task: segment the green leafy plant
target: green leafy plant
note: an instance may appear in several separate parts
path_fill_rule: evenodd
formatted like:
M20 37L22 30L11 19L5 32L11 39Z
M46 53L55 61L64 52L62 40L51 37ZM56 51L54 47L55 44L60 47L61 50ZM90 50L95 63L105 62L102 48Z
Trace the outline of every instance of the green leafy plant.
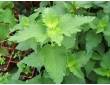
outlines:
M11 70L7 70L11 76L7 77L10 78L9 81L5 81L5 83L33 83L37 84L54 83L61 83L65 84L72 83L110 83L110 61L109 63L110 54L110 9L109 11L110 3L106 1L97 2L93 1L86 1L82 2L78 1L61 2L57 1L52 2L48 1L46 2L34 2L38 5L33 5L33 2L27 2L22 3L16 2L6 2L8 3L0 2L0 39L1 48L4 44L4 48L8 51L8 53L0 51L1 55L2 55L10 57L10 62L17 65L12 66ZM23 73L27 75L32 73L31 67L36 69L32 77L28 79L20 79L21 74ZM2 56L0 56L0 65L3 65L5 60ZM5 74L3 71L3 76L2 74L0 78L2 82ZM18 10L15 18L15 12L16 12L14 8L20 9ZM11 49L10 42L12 46L16 44L15 48ZM3 42L3 41L7 41L7 45ZM17 62L16 58L19 58ZM29 3L27 7L27 3Z

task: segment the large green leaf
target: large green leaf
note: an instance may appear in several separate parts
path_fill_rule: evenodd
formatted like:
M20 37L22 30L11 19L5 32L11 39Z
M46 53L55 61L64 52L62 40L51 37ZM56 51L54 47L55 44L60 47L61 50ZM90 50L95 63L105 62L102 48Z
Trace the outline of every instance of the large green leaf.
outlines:
M72 33L76 33L80 31L82 30L78 28L80 27L80 26L86 23L90 23L92 21L94 21L92 20L96 17L84 16L74 16L74 17L69 14L66 14L61 17L60 26L63 32L66 36L70 36Z
M42 54L40 55L44 57L44 65L46 69L46 70L49 74L51 78L52 78L55 83L61 83L63 79L64 75L65 77L66 65L66 53L65 55L66 51L65 53L65 48L61 47L56 47L58 46L53 47L49 46L46 46L42 48L40 53Z
M15 41L20 42L27 40L31 38L35 38L37 42L41 42L42 43L46 40L47 36L45 33L45 30L42 25L39 25L35 23L31 24L29 24L28 28L22 29L22 30L17 32L14 36L11 36L9 40L11 41Z

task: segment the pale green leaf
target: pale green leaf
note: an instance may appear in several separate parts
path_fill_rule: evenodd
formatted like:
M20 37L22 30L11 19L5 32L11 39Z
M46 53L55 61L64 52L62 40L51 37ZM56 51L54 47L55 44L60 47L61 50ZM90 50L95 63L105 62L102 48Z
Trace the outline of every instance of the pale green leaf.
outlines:
M80 26L84 24L89 23L92 21L94 21L92 20L96 17L84 16L72 16L68 14L66 14L61 17L60 26L63 32L66 36L70 36L72 33L76 33L81 31L81 29L79 29Z
M23 51L27 50L31 48L35 50L37 49L37 41L36 43L35 39L31 38L33 39L29 39L25 41L21 42L17 45L16 49Z
M19 62L21 63L28 64L26 65L30 66L38 68L41 68L39 67L43 66L43 58L36 53L33 53L29 55Z
M43 43L46 39L47 37L45 33L45 29L41 26L43 25L39 25L34 23L32 24L31 25L30 23L29 28L24 29L18 32L13 36L11 36L9 40L11 41L22 42L31 38L35 38L37 42L42 42Z
M56 45L56 47L46 46L43 48L42 47L41 54L44 58L44 65L46 69L46 70L49 74L51 78L52 78L55 83L61 83L63 79L64 75L65 77L66 65L66 53L65 55L66 51L65 53L65 48L61 47L57 47Z

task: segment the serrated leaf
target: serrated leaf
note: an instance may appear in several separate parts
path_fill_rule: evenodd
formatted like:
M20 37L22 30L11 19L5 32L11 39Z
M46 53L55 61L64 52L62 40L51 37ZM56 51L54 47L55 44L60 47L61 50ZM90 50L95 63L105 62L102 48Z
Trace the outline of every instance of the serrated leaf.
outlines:
M66 48L61 47L59 47L55 46L57 47L45 46L43 49L42 47L41 54L44 58L44 65L46 69L46 70L49 74L51 78L52 78L55 83L61 83L63 79L64 75L65 77L66 65L66 54L64 53L66 53L64 49Z
M24 29L15 34L14 36L10 37L10 39L8 40L12 41L21 42L27 40L31 38L35 38L37 42L42 42L40 43L44 42L47 37L46 33L45 35L45 29L41 26L43 25L39 25L34 23L32 24L31 25L30 23L29 28Z
M42 18L44 23L49 29L53 29L58 25L59 21L59 17L57 13L55 12L53 8L45 8L42 14Z
M31 48L35 50L37 50L37 41L36 43L35 39L31 38L33 39L29 39L25 41L21 42L17 45L16 49L23 51L27 50Z
M81 67L85 66L89 60L91 56L89 56L84 52L80 52L76 53L72 54L74 55L68 56L68 63L67 64L70 71L71 72L76 76L81 79L85 78L84 77L84 75L82 71L81 72Z
M80 26L86 23L90 23L92 21L94 21L92 20L96 17L84 16L74 16L74 17L68 14L66 14L61 17L60 27L61 27L63 32L66 36L70 36L72 33L76 33L81 31L81 29L79 29Z
M30 66L34 67L39 68L44 65L43 58L36 53L33 53L29 55L19 62L21 63L28 64L26 65Z

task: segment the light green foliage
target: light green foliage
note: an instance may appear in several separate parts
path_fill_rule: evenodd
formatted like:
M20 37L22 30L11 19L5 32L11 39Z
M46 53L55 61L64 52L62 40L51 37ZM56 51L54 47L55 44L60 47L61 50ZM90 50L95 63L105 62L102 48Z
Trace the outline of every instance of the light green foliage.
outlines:
M47 1L48 2L38 2L39 7L34 7L33 1L29 7L30 10L20 3L20 8L18 8L19 12L18 15L19 19L16 20L14 12L17 12L13 8L18 6L12 4L15 2L9 2L5 3L0 1L0 58L0 72L2 69L1 65L5 64L5 57L13 57L12 62L17 62L15 66L13 66L9 71L11 75L10 77L6 77L4 72L0 77L0 83L12 83L39 84L44 84L48 83L49 84L54 83L58 84L61 83L65 84L82 83L110 83L110 46L110 9L109 11L110 6L110 2L105 1L99 2L94 1L90 2L86 1L82 2L78 1L64 2L55 1L51 2ZM25 75L26 77L30 77L32 73L32 68L35 68L35 72L34 76L30 79L21 79L22 75ZM12 51L13 44L17 45L15 49L12 53L9 51ZM23 4L27 4L25 3L23 2Z
M15 25L15 29L21 29L21 31L20 31L14 36L10 38L10 41L15 41L20 42L24 41L33 37L35 37L38 42L44 42L46 39L48 35L48 38L50 38L52 42L56 42L60 47L61 45L62 40L63 42L63 36L64 38L63 34L67 36L69 36L73 33L75 33L75 34L80 31L82 30L78 28L80 27L80 26L86 23L90 23L95 17L85 16L74 16L74 17L69 14L60 14L58 10L58 13L57 10L54 10L54 6L53 8L45 8L42 13L42 17L41 18L42 22L40 23L35 22L35 20L33 20L30 18L22 16L20 19L20 23L16 26ZM43 25L44 23L44 27ZM72 22L69 22L70 21ZM29 35L31 36L28 36Z

